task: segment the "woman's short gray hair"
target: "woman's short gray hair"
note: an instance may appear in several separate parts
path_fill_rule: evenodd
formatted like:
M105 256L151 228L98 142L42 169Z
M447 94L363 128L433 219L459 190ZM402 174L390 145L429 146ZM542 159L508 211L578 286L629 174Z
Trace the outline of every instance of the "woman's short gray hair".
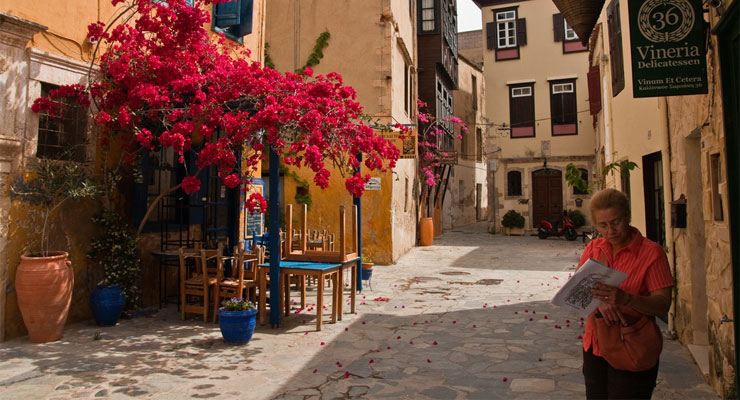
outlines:
M631 220L631 211L630 202L626 195L622 192L612 188L608 188L599 191L592 196L589 205L592 221L594 220L594 213L597 211L613 208L621 212L622 216L627 219L628 224Z

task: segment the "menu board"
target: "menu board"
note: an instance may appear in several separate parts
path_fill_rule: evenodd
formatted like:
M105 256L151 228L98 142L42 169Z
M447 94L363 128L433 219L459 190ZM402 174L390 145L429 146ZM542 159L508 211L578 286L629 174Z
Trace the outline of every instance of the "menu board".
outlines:
M244 209L243 213L244 215L244 239L252 239L256 236L260 236L263 234L264 216L259 210L255 210L252 215L248 210ZM246 198L253 193L258 193L263 194L263 186L260 184L253 184L248 186L247 192L243 195Z

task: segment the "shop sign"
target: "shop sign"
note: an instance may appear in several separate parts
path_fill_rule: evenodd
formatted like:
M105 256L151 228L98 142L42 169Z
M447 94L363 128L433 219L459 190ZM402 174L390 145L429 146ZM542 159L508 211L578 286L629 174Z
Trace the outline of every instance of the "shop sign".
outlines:
M417 156L417 135L415 131L411 131L402 136L402 135L396 132L386 132L382 133L383 137L391 141L400 151L400 159L415 159Z
M379 177L371 177L368 182L365 183L365 190L381 190L381 178Z
M707 94L706 41L705 24L701 0L628 0L629 13L634 97L650 97L701 94Z

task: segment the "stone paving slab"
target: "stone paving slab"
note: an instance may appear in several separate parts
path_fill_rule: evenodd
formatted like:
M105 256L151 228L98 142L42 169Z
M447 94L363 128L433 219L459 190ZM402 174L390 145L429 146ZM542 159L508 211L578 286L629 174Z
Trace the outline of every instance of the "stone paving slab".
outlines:
M315 313L296 309L277 329L259 326L250 344L235 347L222 341L217 325L193 320L182 321L172 305L148 317L121 321L116 327L101 328L88 323L69 325L61 342L37 345L23 337L0 344L0 399L141 398L172 399L191 398L238 399L568 399L584 397L580 347L581 319L551 305L548 301L574 268L584 244L554 238L542 241L532 237L508 237L486 234L485 224L478 224L437 237L434 246L414 249L393 266L376 266L371 287L358 296L357 315L345 314L342 322L324 324L324 331L315 332ZM703 380L688 351L678 343L667 340L654 398L689 399L714 399L719 398Z

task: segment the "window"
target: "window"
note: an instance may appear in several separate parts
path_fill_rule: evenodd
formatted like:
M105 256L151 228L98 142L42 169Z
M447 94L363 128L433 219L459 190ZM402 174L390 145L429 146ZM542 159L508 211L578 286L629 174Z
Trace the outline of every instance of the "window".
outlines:
M587 78L589 98L589 107L590 115L594 115L598 114L601 109L601 86L600 67L597 65L595 65L590 67L587 74Z
M517 18L518 14L516 8L503 9L493 10L494 17L492 22L486 24L486 29L487 49L496 51L496 61L520 58L519 47L527 44L526 25L526 20L522 18Z
M722 199L720 190L720 186L722 183L722 171L719 152L710 156L710 165L712 197L713 215L715 221L724 221Z
M82 162L86 161L87 110L86 108L61 100L66 106L65 111L60 116L53 116L43 111L39 115L38 139L36 153L37 157L49 159ZM58 86L41 82L41 97L49 96L50 91L58 88Z
M453 114L453 97L451 92L438 77L436 81L437 88L436 95L437 93L436 116L437 120L442 127L449 133L453 133L454 129L452 122L448 121ZM445 146L441 146L443 150L452 150L452 141L450 135L444 135L444 141L449 139L449 143L445 143Z
M464 204L465 195L464 190L465 189L464 180L459 180L459 185L458 196L459 204Z
M507 196L522 196L521 172L519 171L509 171L507 174Z
M510 11L500 12L496 14L497 33L498 39L497 44L497 48L501 49L502 48L515 47L517 43L516 40L516 12L512 10Z
M579 169L581 173L581 178L586 185L588 185L589 181L589 175L587 170L582 168L579 168ZM588 190L580 190L574 186L573 189L573 194L576 195L586 195L588 194Z
M141 172L143 176L143 183L135 184L134 195L134 221L138 225L143 218L147 209L162 192L176 185L185 177L185 167L177 161L176 154L172 148L165 148L155 152L144 150L141 155ZM145 231L169 230L164 225L178 226L189 223L189 206L190 198L180 189L163 197L147 221ZM200 198L200 195L193 195L192 198ZM205 187L205 182L201 182L201 188ZM189 152L185 158L190 159Z
M523 85L510 86L510 112L511 138L530 137L535 137L535 121L533 87L533 83Z
M482 129L478 126L476 129L476 161L481 162L482 162L483 137L482 133Z
M577 40L579 39L577 35L567 22L567 20L563 20L564 24L564 38L566 41Z
M409 198L409 179L407 176L405 179L405 189L404 208L404 212L408 212Z
M575 88L575 81L554 81L550 82L551 92L550 100L551 110L551 123L553 136L564 135L572 135L577 134L577 106Z
M457 57L457 12L455 8L455 0L442 0L444 3L444 36L446 41L455 57Z
M478 93L477 80L476 76L471 74L472 88L472 106L473 110L478 110Z
M212 19L212 29L217 32L222 33L227 37L242 44L242 37L252 33L253 13L253 0L232 0L227 2L218 4L214 4Z
M436 30L435 19L435 6L434 4L435 0L421 0L421 28L422 32L430 32Z
M404 76L404 109L407 115L413 114L414 106L414 72L411 66L405 63Z
M617 96L625 87L624 70L620 13L619 4L619 0L612 0L607 7L608 40L609 42L609 56L611 69L612 87L612 95Z

